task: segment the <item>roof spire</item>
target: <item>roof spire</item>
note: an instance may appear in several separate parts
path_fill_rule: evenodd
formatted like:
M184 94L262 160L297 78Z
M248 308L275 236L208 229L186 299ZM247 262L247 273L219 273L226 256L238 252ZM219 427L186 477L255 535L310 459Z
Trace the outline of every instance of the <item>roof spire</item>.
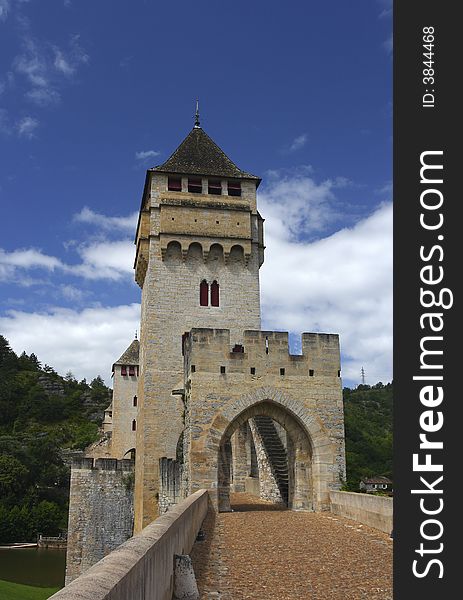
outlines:
M136 329L135 332L135 340L139 339L138 338L137 335L138 333Z
M196 103L195 122L194 127L196 128L200 128L200 124L199 109L199 101L197 98Z

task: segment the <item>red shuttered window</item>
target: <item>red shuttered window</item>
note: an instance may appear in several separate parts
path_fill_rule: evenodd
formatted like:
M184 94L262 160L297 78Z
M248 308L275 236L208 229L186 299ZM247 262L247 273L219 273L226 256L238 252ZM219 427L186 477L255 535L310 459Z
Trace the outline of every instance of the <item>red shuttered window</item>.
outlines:
M215 279L211 285L211 306L219 307L219 285Z
M209 302L208 301L209 291L209 287L208 283L204 280L203 280L200 285L200 306L208 306Z
M182 183L181 178L177 177L168 177L168 190L171 191L177 191L181 192L182 190Z
M208 193L210 194L217 195L221 195L222 193L221 181L219 180L208 180Z
M241 196L241 182L238 182L228 181L228 195L231 196Z
M188 178L188 192L193 193L202 193L202 180L199 178Z

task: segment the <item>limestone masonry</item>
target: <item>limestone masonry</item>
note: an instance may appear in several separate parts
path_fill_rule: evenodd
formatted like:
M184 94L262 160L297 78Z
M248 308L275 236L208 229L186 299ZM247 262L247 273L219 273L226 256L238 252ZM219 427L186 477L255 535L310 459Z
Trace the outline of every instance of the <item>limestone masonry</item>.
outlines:
M237 167L200 127L198 117L194 128L166 162L147 171L136 235L135 279L141 288L140 340L134 340L113 367L114 381L113 403L105 413L102 439L86 451L89 458L135 458L134 531L138 532L179 501L198 490L206 487L216 510L229 510L229 492L246 490L294 509L329 510L331 490L338 490L345 473L343 409L338 335L319 333L302 333L302 355L290 355L287 332L260 331L259 269L264 259L263 220L257 209L256 192L261 179ZM99 522L104 483L96 470L76 465L72 471L68 558L68 574L70 579L107 553L115 544L112 528ZM114 516L114 503L108 500L107 509L113 516L113 527L130 536L128 515ZM93 527L109 544L97 543L82 531ZM124 471L118 470L120 482L107 484L120 490Z

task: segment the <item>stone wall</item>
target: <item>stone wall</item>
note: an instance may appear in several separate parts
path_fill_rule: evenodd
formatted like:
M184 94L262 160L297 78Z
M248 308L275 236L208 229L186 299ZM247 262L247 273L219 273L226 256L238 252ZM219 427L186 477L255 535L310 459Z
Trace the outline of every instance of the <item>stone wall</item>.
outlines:
M174 554L182 555L189 554L207 512L208 502L208 493L202 489L172 508L139 534L133 537L120 546L63 589L52 596L53 600L127 600L131 599L156 600L171 600L173 591L173 576Z
M74 461L71 469L70 500L66 570L66 585L128 539L133 533L133 461L129 460L101 459L84 458Z
M177 460L164 457L159 460L160 476L159 507L160 514L164 514L171 506L175 505L184 498L182 482L182 469L181 465Z
M350 492L330 491L331 508L331 512L338 515L361 522L366 525L390 534L393 527L393 499L389 497L378 496L370 494L366 494Z

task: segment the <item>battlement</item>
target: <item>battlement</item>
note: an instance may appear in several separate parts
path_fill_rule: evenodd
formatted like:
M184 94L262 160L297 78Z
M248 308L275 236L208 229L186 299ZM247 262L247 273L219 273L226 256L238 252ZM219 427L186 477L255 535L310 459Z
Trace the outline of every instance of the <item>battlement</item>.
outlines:
M91 458L86 457L84 458L76 458L72 460L72 469L93 470L117 472L134 472L135 464L134 460L128 459L122 459L120 460L112 458Z
M225 374L230 373L242 373L250 376L268 374L283 376L303 376L310 377L325 376L340 377L340 357L339 338L338 334L312 333L303 333L301 341L302 354L290 354L288 332L248 330L244 331L242 343L234 344L230 337L230 329L193 328L184 340L185 373L191 375L202 372Z

